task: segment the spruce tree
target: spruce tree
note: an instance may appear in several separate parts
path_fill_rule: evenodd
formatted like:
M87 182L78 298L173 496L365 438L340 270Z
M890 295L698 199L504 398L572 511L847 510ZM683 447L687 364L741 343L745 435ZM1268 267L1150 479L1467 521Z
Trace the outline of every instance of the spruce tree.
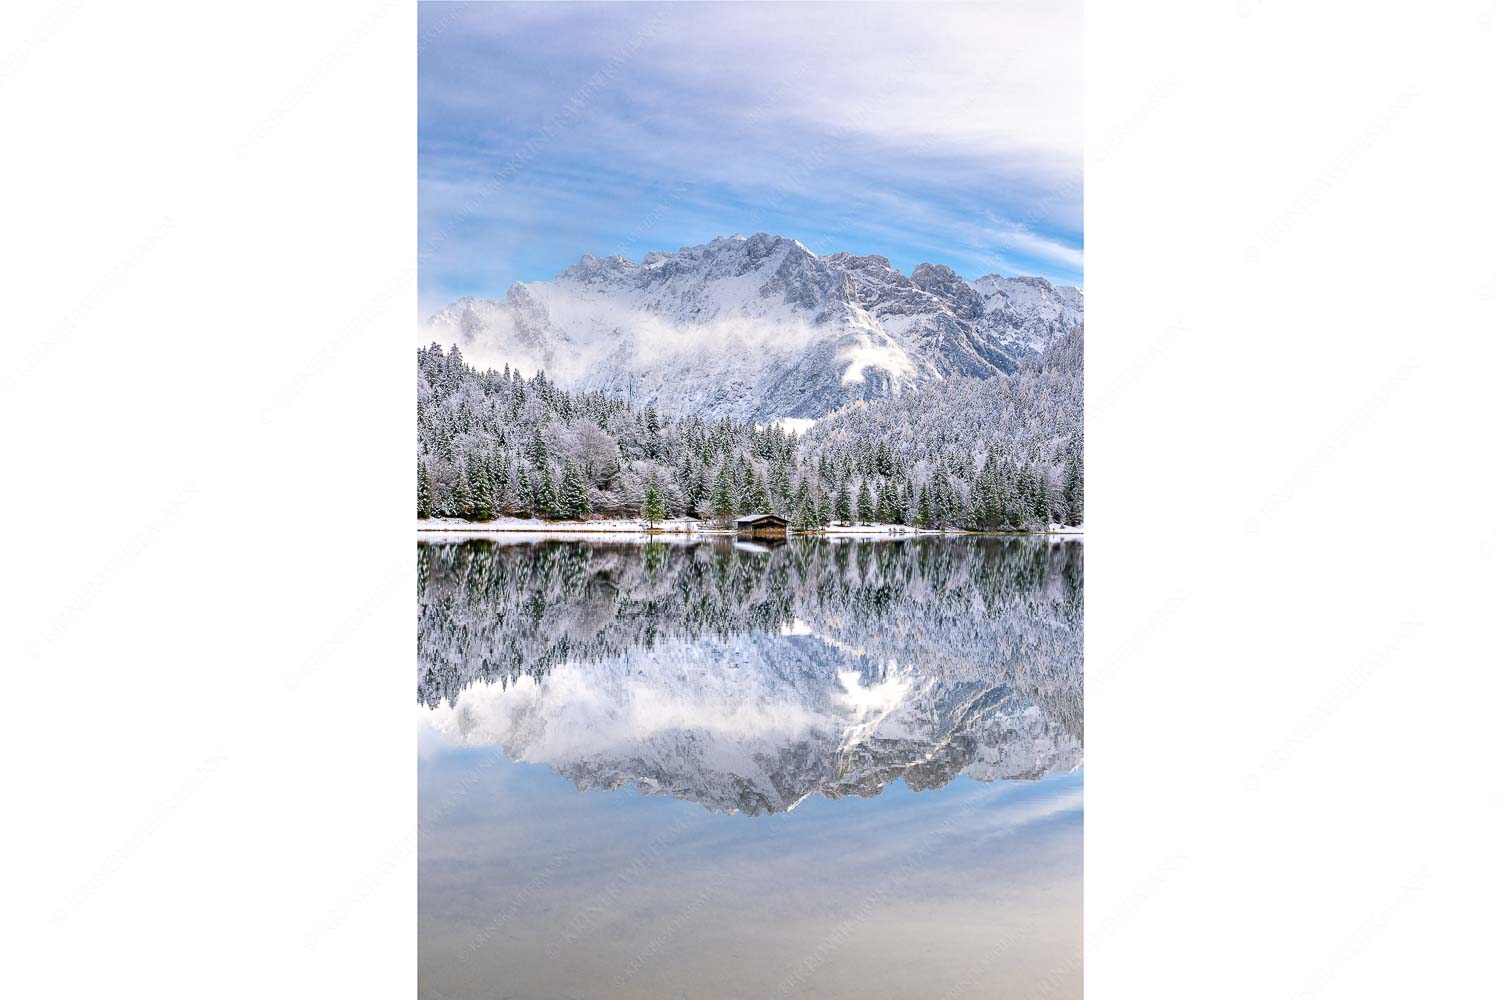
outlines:
M557 492L549 464L544 463L539 470L536 486L534 505L537 515L543 518L552 519L559 517Z
M851 520L852 516L849 487L848 483L844 483L837 488L834 506L834 516L837 521L847 524Z
M546 462L547 454L545 445L541 433L540 426L535 426L533 430L527 451L528 457L534 468L541 468Z
M559 508L564 517L579 520L586 520L590 513L590 505L586 489L581 476L569 458L564 464L563 476L559 501Z
M512 423L518 423L526 400L523 382L518 372L513 373L509 418Z
M686 493L686 497L689 514L695 517L702 518L709 512L707 503L709 491L708 485L702 465L697 465L693 470L691 477L686 480L689 484Z
M1007 520L1010 527L1014 530L1018 530L1024 526L1026 518L1026 506L1022 495L1019 481L1018 480L1008 502L1007 513Z
M1044 471L1035 477L1033 491L1033 515L1041 524L1045 528L1051 520L1051 507L1047 479Z
M876 517L880 522L890 524L899 521L896 512L895 489L891 479L883 479L877 491L876 508Z
M773 462L770 489L773 510L767 512L773 512L784 516L787 509L790 505L792 488L790 475L789 462L784 460Z
M425 463L419 459L418 468L417 515L419 519L427 519L430 515L431 498L429 481Z
M797 505L795 517L792 525L795 530L802 531L814 531L819 527L813 503L809 494L802 492Z
M940 468L935 478L931 503L933 526L941 530L945 530L953 526L956 514L957 500L954 494L954 488L946 472Z
M769 514L771 507L771 502L764 481L758 474L754 474L752 481L750 496L747 507L751 510Z
M998 496L993 455L987 455L975 481L970 497L971 515L975 527L986 529L997 526L999 521Z
M535 506L535 495L530 476L524 465L518 465L516 472L516 487L515 491L521 515L528 516L539 514Z
M860 487L858 497L858 517L861 522L869 523L875 521L875 511L873 499L870 492L868 481L863 481Z
M973 530L979 527L979 498L977 488L971 488L968 497L960 498L955 513L955 526L967 530Z
M513 489L514 482L510 471L508 457L502 453L497 456L493 466L492 481L494 492L494 504L496 517L514 514L516 508Z
M654 406L648 404L644 416L645 440L644 445L646 456L653 459L658 458L660 451L660 421Z
M1070 526L1076 526L1084 524L1084 492L1082 460L1075 452L1069 458L1064 498L1066 510L1065 523Z
M727 521L733 518L736 512L736 501L735 492L727 460L721 466L716 479L711 501L712 514L721 519Z
M658 523L665 520L666 514L662 492L654 476L647 482L641 515L646 522L649 529Z
M473 521L488 521L494 518L494 498L489 474L484 462L472 457L466 463L469 470L470 504L470 516Z
M465 470L461 463L452 492L451 506L453 517L468 519L470 515L470 489Z

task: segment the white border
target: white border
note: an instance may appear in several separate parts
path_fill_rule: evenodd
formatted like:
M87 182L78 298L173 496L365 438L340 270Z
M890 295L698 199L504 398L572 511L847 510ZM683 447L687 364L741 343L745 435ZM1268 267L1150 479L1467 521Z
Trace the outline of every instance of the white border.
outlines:
M1094 996L1471 996L1486 981L1495 889L1494 648L1482 630L1493 615L1496 233L1494 6L1241 3L1091 4L1088 25L1089 558L1087 987ZM411 590L409 325L414 284L415 13L409 5L90 5L7 9L0 54L9 358L4 367L7 676L11 680L5 925L16 995L101 995L147 983L153 996L411 996L415 989L414 772L410 723ZM337 516L320 559L305 555L307 514Z

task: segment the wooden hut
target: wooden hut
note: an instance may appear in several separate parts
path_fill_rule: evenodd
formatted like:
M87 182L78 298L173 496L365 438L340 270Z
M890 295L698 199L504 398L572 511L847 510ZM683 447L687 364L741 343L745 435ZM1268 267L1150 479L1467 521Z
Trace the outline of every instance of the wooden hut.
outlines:
M734 522L737 534L751 537L768 538L786 538L788 521L776 515L755 513L737 517Z

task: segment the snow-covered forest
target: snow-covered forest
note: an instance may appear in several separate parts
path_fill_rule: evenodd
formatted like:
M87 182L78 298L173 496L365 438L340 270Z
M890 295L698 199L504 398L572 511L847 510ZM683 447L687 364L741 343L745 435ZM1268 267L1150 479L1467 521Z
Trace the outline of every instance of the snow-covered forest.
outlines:
M646 546L562 541L512 544L478 541L418 545L419 637L418 700L429 706L453 702L460 692L477 681L509 683L524 675L541 681L557 664L593 662L669 640L725 640L738 635L780 635L806 627L841 649L859 650L867 664L921 664L927 676L955 681L1007 677L1007 682L1055 713L1080 740L1084 546L1077 541L964 537L858 541L797 538L768 552L744 552L724 540Z
M649 493L660 496L664 515L722 519L749 512L776 512L803 530L836 523L898 523L937 528L1021 530L1083 522L1083 335L1081 327L1006 378L947 378L891 399L855 403L827 415L799 436L778 427L665 415L594 392L569 392L540 372L528 378L511 368L478 370L466 362L457 346L418 349L418 517L445 516L480 521L506 516L560 519L639 516Z

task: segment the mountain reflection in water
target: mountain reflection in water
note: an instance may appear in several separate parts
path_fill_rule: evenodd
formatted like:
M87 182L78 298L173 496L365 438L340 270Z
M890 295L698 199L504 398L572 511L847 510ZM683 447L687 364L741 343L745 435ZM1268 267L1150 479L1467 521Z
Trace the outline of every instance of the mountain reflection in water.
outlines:
M428 725L461 747L499 747L511 761L547 765L583 789L616 789L633 782L641 792L692 801L716 811L754 815L788 812L808 797L876 796L899 778L912 790L940 789L961 773L976 780L1031 779L1078 768L1083 760L1082 542L963 536L847 541L796 538L776 548L738 546L724 539L633 544L563 541L418 543L419 645L417 692Z

